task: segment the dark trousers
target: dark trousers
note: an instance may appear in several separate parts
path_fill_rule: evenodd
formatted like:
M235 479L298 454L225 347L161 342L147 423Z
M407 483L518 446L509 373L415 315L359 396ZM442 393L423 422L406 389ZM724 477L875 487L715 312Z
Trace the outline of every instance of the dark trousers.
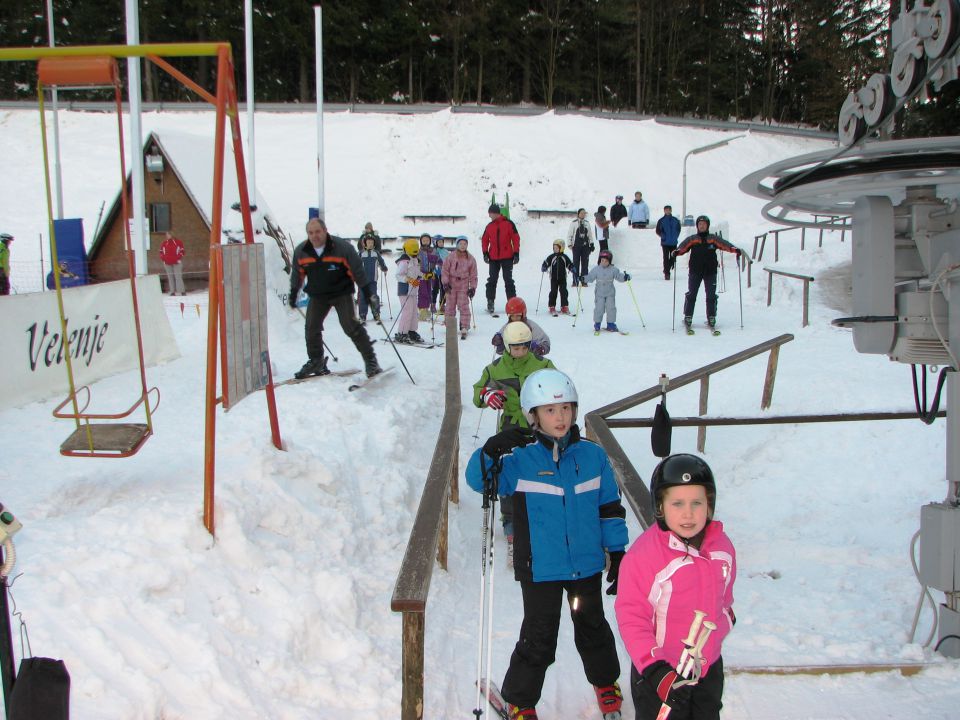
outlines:
M673 707L669 716L671 720L719 720L723 694L724 678L722 658L718 658L716 662L710 666L707 675L702 677L696 685L689 688L689 702ZM662 703L656 691L656 687L645 681L636 668L632 666L631 679L631 693L635 708L637 720L655 720L661 707Z
M0 295L9 295L10 291L10 285L8 277L3 270L0 270Z
M547 668L554 662L564 593L566 591L574 628L574 641L582 662L587 680L593 685L602 687L613 684L619 677L620 669L614 636L602 610L601 573L584 579L573 581L535 582L521 581L524 615L519 638L511 657L510 664L502 685L502 695L507 702L520 707L533 707L539 701Z
M572 259L573 265L574 283L583 282L582 278L587 275L589 268L589 257L590 253L589 246L572 247Z
M345 294L331 298L321 297L310 297L306 312L305 335L308 356L311 361L320 361L325 356L322 336L324 320L332 307L336 310L341 327L346 335L351 339L365 361L376 358L368 333L355 314L352 294Z
M690 268L688 278L688 290L685 296L684 309L684 316L691 317L695 307L697 295L702 281L705 289L707 317L716 317L717 305L717 296L716 292L717 276L715 268L711 273L702 274Z
M676 260L669 255L676 249L676 246L669 246L661 245L663 264L663 273L669 280L669 274L672 268L675 266Z
M360 291L358 299L358 309L360 318L365 320L368 312L368 304L366 298L366 294ZM373 295L377 295L377 285L376 281L372 281L368 285L369 292Z
M557 278L551 274L550 289L548 299L548 307L556 307L556 303L558 292L559 294L562 308L569 306L568 297L568 291L566 281L566 273Z
M608 238L603 238L598 241L599 242L600 250L603 251L608 250L609 240Z
M488 301L494 301L496 296L496 288L500 272L502 271L506 295L507 299L513 298L516 294L514 281L512 276L513 264L513 258L498 260L491 259L489 262L489 274L486 286L486 297Z

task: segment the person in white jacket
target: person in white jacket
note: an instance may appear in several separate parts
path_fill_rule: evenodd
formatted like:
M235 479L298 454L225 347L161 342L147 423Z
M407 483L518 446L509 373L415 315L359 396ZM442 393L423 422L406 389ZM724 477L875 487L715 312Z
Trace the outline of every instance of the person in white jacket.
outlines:
M633 229L642 229L648 226L650 219L650 213L648 205L643 199L642 192L636 191L634 200L631 204L628 211L628 221Z
M568 231L567 245L571 248L573 259L573 281L572 286L585 285L582 279L587 273L589 268L589 254L595 250L595 237L592 223L586 219L586 208L580 208L576 219L572 222Z

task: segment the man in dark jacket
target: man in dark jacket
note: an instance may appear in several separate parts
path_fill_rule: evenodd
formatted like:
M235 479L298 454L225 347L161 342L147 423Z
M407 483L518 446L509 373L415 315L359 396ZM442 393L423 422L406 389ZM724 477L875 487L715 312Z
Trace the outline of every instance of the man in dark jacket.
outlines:
M290 291L288 301L291 308L296 308L297 295L304 280L307 280L306 292L310 297L306 314L305 333L308 361L294 376L299 379L314 375L330 374L326 361L322 336L324 320L331 308L335 309L342 329L353 342L363 358L367 375L372 376L382 372L366 330L355 314L353 296L355 284L364 295L375 321L380 321L380 301L375 292L375 285L369 284L360 257L350 242L329 234L323 220L312 218L306 225L308 239L295 248L292 265Z
M618 225L619 221L627 217L628 213L627 207L623 205L623 195L616 195L615 204L610 209L610 221L615 228Z
M677 247L681 226L679 220L672 215L672 208L669 204L664 209L664 215L658 220L655 231L660 239L663 262L663 271L665 280L670 280L670 271L675 263L672 253Z
M697 233L686 238L671 255L675 256L690 252L688 283L688 290L685 296L684 309L684 323L689 331L692 324L692 317L701 281L705 288L708 326L714 327L716 323L717 298L716 289L718 261L717 250L735 253L739 259L741 250L720 237L709 232L710 220L706 215L700 215L696 222Z
M487 311L493 314L497 283L502 270L506 296L508 300L516 295L515 285L512 275L513 265L519 262L520 239L516 227L512 221L501 214L500 206L494 203L489 206L488 212L490 220L483 233L481 244L484 262L489 265L489 273L486 285Z

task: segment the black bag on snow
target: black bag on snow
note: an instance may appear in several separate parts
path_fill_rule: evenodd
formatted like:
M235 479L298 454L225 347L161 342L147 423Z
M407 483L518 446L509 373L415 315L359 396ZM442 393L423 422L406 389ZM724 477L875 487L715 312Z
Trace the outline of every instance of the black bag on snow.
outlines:
M11 696L9 720L69 720L69 707L70 677L63 661L40 657L22 658L18 674L14 682Z

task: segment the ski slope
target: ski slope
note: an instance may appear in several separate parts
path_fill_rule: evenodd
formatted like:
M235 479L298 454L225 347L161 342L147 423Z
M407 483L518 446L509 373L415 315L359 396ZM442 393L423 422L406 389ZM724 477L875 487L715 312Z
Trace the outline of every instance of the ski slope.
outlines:
M13 597L27 624L34 654L64 659L72 677L72 717L82 720L142 719L399 717L401 621L388 604L439 428L443 399L443 350L399 349L417 384L411 385L379 328L369 325L381 364L398 366L385 381L349 394L350 378L332 377L277 389L284 453L271 447L264 400L257 394L217 418L217 539L210 539L201 522L206 296L164 299L181 358L147 372L162 394L153 436L138 455L128 460L68 460L56 452L72 426L50 416L58 398L0 412L0 500L22 520ZM631 335L593 334L590 318L550 318L538 267L567 223L528 219L521 207L596 207L641 189L655 218L666 202L680 214L683 155L730 134L643 122L552 116L510 118L441 112L431 115L330 114L325 120L327 217L332 233L355 238L369 219L383 236L415 231L467 234L476 255L491 193L508 192L522 240L517 289L552 340L551 359L577 382L584 412L655 384L661 371L674 377L787 331L797 338L782 348L772 410L775 414L911 409L910 368L854 352L850 333L831 327L830 319L847 314L849 244L832 232L800 253L798 233L782 234L781 265L813 274L809 328L801 328L800 284L781 280L767 309L765 275L755 266L752 289L728 261L718 310L722 336L706 333L702 295L697 304L695 337L672 329L673 302L681 303L686 262L681 259L679 288L660 275L660 250L652 231L612 230L614 263L629 272L644 328L627 286L617 284L618 324ZM886 422L709 429L706 456L718 480L718 515L738 550L737 626L725 644L725 718L953 718L960 703L959 664L922 647L933 617L925 606L915 640L907 637L919 591L907 555L922 504L944 497L944 423ZM435 570L427 613L425 719L473 717L481 520L479 497L462 484L460 505L450 508L449 571ZM738 193L739 178L773 160L828 147L825 141L751 134L688 162L687 211L728 223L731 241L748 248L764 229L758 201ZM301 240L307 207L316 203L312 116L263 113L257 121L257 188L282 228ZM45 222L36 113L0 112L0 150L18 176L0 195L0 231L13 233L14 287L30 290ZM90 235L101 201L116 194L114 119L108 115L61 112L66 216L84 217ZM565 619L539 708L544 718L599 718ZM462 459L494 429L494 413L471 407L471 386L493 354L489 338L505 322L482 313L460 349L464 409L460 432ZM758 415L766 358L761 356L710 379L710 414ZM494 674L501 679L521 620L519 588L503 566L503 541L498 532ZM305 361L301 318L277 300L269 315L274 378L287 378ZM733 667L922 662L923 672L783 677L729 672ZM147 114L144 129L213 134L212 113ZM92 390L105 406L126 406L138 383L132 372L99 382ZM645 430L619 430L618 436L644 478L655 465ZM325 338L338 358L336 369L363 367L359 356L331 318ZM696 385L669 396L673 415L696 415ZM464 213L466 222L412 226L403 214ZM694 450L696 431L676 429L673 450ZM282 275L274 272L268 292L284 292ZM620 647L625 688L630 663ZM593 290L579 298L590 314Z

